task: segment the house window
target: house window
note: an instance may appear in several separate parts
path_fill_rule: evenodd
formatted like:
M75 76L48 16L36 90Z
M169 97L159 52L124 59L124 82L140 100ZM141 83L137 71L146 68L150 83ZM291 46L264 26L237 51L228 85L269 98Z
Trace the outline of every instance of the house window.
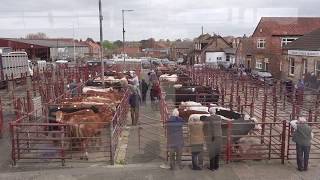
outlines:
M262 62L256 62L256 69L262 70L263 69L262 65L263 67Z
M306 74L308 73L307 60L306 59L302 59L303 63L303 73Z
M289 58L289 75L294 76L294 71L295 73L294 69L295 71L295 62L294 58Z
M265 47L266 42L265 39L258 39L257 44L257 48L262 49L266 48Z
M222 57L217 57L217 60L220 61L222 60Z
M229 63L230 59L230 55L227 55L226 57L226 61L228 61Z
M298 38L294 38L290 37L291 38L281 38L281 47L283 47L293 41L297 39Z

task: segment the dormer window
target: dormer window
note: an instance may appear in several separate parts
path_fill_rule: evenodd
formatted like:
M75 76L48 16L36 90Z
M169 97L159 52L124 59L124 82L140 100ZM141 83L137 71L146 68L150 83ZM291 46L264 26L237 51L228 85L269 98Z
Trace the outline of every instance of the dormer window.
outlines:
M287 37L285 38L281 38L281 47L283 47L288 44L297 39L299 38L293 37Z

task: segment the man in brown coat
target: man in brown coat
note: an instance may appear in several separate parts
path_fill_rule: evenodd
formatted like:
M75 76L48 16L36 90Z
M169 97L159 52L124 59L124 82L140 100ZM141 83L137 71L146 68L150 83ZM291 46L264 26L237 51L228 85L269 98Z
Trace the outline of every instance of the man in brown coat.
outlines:
M190 142L192 157L192 169L195 170L201 170L203 165L203 146L204 142L203 125L202 121L194 119L193 119L188 122L190 137Z

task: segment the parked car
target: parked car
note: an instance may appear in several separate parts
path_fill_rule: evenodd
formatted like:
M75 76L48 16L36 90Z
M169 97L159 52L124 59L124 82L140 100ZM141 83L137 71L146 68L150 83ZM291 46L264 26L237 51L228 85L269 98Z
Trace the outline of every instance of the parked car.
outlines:
M251 73L251 75L253 78L258 80L269 85L273 85L274 83L274 79L271 73L266 71L261 71L253 70Z

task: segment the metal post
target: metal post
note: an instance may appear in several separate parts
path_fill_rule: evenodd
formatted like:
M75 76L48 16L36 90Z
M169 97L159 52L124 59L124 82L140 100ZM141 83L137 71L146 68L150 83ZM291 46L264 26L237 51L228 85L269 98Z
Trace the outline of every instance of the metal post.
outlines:
M106 68L104 68L103 53L103 28L102 23L103 19L102 12L102 7L101 0L99 0L99 14L100 30L100 52L101 68L101 78L103 87L105 87L104 73L104 69Z
M122 10L122 18L123 32L122 30L123 34L123 45L122 43L123 47L123 51L124 65L125 63L125 35L124 20L124 11L126 10Z
M3 126L4 122L3 124L3 118L2 105L1 96L0 99L0 140L3 136Z
M281 151L281 163L284 164L285 153L285 149L286 135L286 121L283 121L282 124L283 128L282 132L282 136ZM289 148L289 142L288 144L288 150Z
M11 139L11 147L12 145L11 149L12 147L11 151L12 165L15 166L16 164L16 154L15 150L16 152L15 145L15 141L14 132L15 134L14 129L14 124L12 123L10 123L10 127Z
M231 154L232 150L231 152L232 148L231 150L232 146L232 136L231 138L232 134L231 132L232 130L232 124L229 120L227 126L228 127L227 132L227 141L226 156L227 157L226 160L227 165L230 162L231 158Z

